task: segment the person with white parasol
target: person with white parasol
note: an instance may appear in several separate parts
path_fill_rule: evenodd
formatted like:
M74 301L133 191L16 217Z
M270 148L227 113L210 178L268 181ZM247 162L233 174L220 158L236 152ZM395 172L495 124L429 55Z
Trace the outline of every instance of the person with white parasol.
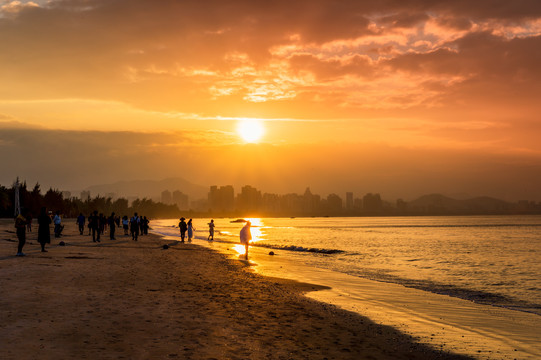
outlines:
M248 251L250 240L252 240L251 230L250 229L251 225L251 221L246 221L246 223L240 232L240 242L245 245L245 259L248 260Z

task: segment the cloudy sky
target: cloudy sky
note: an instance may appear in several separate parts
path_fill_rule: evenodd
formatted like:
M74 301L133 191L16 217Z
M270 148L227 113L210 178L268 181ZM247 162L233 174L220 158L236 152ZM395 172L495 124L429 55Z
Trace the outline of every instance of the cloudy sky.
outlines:
M16 177L70 191L121 180L181 177L200 185L252 185L268 192L303 192L306 185L319 194L380 192L384 198L412 198L427 193L486 195L512 200L527 199L541 201L541 3L537 0L457 0L451 1L407 0L306 0L284 1L82 0L0 1L0 185L10 185ZM265 133L249 144L236 128L243 120L260 125Z

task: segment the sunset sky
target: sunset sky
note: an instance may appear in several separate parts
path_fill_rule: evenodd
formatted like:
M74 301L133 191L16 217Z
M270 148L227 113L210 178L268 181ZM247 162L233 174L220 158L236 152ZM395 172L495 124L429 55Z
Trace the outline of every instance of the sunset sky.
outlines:
M414 1L306 0L282 1L82 0L0 1L0 184L9 186L17 176L30 182L67 190L80 190L92 185L127 180L179 177L200 185L253 185L265 192L303 192L307 185L318 194L354 192L356 196L378 191L384 198L409 200L423 194L438 192L452 196L487 195L509 200L541 200L541 0ZM260 124L265 131L260 139L248 144L237 132L238 123L246 120Z

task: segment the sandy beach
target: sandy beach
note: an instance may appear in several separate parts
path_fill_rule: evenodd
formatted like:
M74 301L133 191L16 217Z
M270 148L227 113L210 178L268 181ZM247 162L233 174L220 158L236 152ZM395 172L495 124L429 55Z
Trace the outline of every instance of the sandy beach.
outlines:
M37 229L28 234L24 257L15 257L17 244L12 220L0 220L0 287L2 291L0 302L0 359L255 359L467 359L462 356L440 352L415 342L412 338L391 328L375 324L367 318L308 298L303 293L318 290L318 286L257 275L244 263L200 246L173 242L154 235L143 236L137 243L120 234L114 242L105 235L100 244L93 243L89 236L78 234L74 220L65 220L64 236L60 239L53 238L47 253L40 252L36 239ZM163 249L163 244L170 244L169 249ZM66 246L58 246L61 239Z

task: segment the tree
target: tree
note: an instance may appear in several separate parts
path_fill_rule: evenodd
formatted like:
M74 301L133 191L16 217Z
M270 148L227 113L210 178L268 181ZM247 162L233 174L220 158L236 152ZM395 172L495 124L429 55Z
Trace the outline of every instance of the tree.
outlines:
M54 189L54 191L51 187L44 196L44 204L49 210L56 211L64 212L64 203L62 194L58 189Z

